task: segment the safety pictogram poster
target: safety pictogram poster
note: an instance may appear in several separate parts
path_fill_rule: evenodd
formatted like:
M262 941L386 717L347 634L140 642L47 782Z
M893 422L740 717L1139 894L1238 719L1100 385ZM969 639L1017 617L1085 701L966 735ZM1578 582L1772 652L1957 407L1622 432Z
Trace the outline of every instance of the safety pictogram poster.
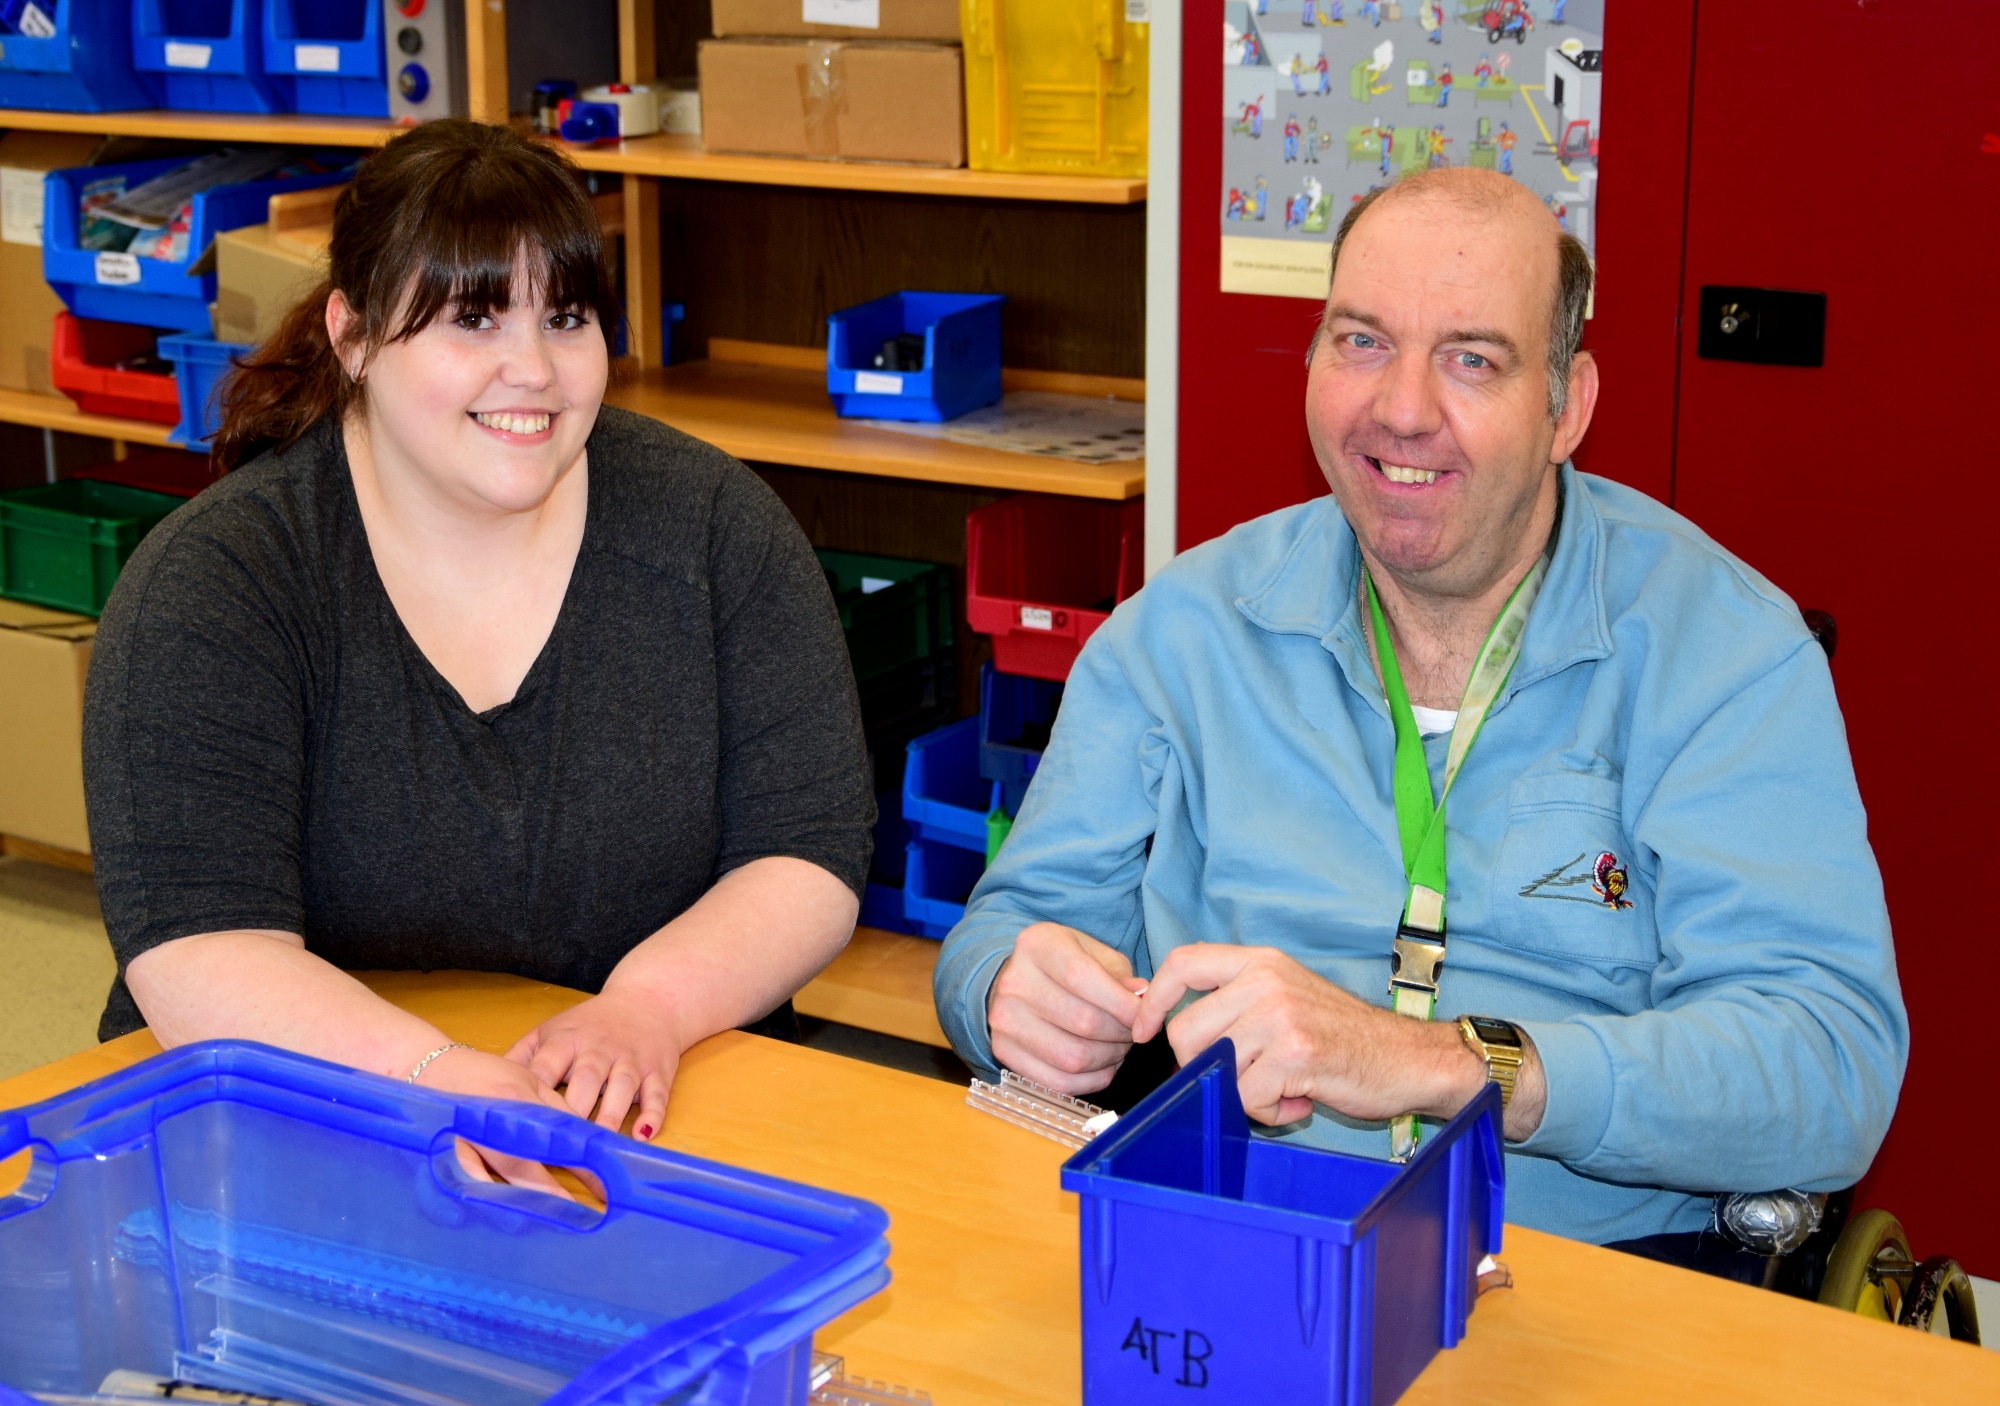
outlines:
M1441 165L1469 165L1499 171L1525 183L1594 254L1594 209L1600 137L1603 0L1227 0L1224 27L1224 156L1222 168L1222 292L1320 298L1326 293L1332 237L1350 204L1405 172Z

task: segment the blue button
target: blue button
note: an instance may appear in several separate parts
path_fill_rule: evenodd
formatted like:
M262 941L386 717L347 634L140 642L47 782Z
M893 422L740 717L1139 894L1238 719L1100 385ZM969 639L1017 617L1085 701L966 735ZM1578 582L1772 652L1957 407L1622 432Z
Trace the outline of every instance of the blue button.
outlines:
M405 65L398 74L397 84L400 95L412 105L422 103L429 93L431 84L427 71L421 64L413 62Z

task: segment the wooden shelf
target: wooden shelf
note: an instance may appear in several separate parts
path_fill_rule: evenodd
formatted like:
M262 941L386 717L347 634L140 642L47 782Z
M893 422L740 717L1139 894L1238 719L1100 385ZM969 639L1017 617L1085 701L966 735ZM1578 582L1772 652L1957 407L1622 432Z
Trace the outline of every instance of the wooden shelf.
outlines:
M1144 460L1105 465L1084 464L988 449L870 428L835 415L826 390L824 371L807 366L778 366L714 359L626 375L613 383L606 402L654 417L747 461L966 486L1120 500L1144 493Z
M172 427L159 423L87 414L66 397L0 389L0 421L155 446L165 446Z
M946 1049L951 1048L937 1020L932 992L932 975L940 945L935 941L860 926L847 946L826 969L795 996L792 1003L799 1013Z
M597 147L568 149L582 168L658 177L875 192L1093 204L1127 205L1145 201L1146 179L1024 174L858 162L822 161L706 152L695 135L663 134Z
M825 161L708 153L695 135L663 134L604 146L563 148L586 170L665 178L857 191L1088 204L1128 205L1147 198L1144 178L1033 175L873 163ZM227 142L281 142L320 146L371 147L380 145L406 128L371 118L154 111L79 113L0 109L0 128Z

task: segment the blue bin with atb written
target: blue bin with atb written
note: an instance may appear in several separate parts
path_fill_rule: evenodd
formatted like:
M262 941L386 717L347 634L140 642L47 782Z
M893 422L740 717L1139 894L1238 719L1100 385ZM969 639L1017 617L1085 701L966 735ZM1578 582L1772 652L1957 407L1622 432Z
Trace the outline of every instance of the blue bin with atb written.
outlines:
M946 421L1001 399L1000 318L1004 295L900 292L829 315L827 386L839 416L929 422Z
M1298 1400L1330 1406L1385 1406L1399 1397L1437 1352L1460 1342L1477 1292L1478 1263L1501 1248L1504 1202L1500 1093L1491 1083L1442 1129L1430 1129L1407 1165L1371 1160L1251 1135L1237 1089L1234 1043L1224 1038L1212 1045L1063 1166L1062 1186L1079 1195L1084 1406L1129 1406L1196 1399L1219 1406Z
M3 0L0 12L13 31L0 36L0 107L77 112L99 112L144 109L154 102L133 71L130 29L131 11L121 0Z
M207 334L213 325L208 305L216 298L216 274L211 263L205 272L195 272L217 233L266 220L270 195L340 183L350 179L358 156L352 151L315 152L311 162L326 169L309 173L212 187L192 195L186 257L174 261L81 247L80 201L86 186L122 177L130 190L197 158L181 157L50 171L44 179L43 273L51 288L76 315L172 331Z
M662 1400L805 1406L814 1330L887 1284L886 1214L867 1202L653 1147L547 1107L442 1094L247 1042L191 1044L27 1109L0 1113L0 1162L31 1148L27 1180L0 1203L0 1382L29 1395L89 1396L112 1371L128 1371L299 1401L442 1406L648 1406ZM457 1137L506 1154L587 1171L604 1190L605 1207L468 1177L454 1152Z
M159 107L193 111L256 113L290 112L294 102L294 86L290 75L267 73L264 55L263 0L132 0L132 67ZM119 0L91 0L109 5Z
M293 109L300 113L387 117L389 112L382 0L263 0L263 61L266 74L284 77L293 83Z
M209 451L214 434L221 428L222 409L219 397L220 385L236 359L253 349L243 344L222 342L193 334L162 335L158 340L159 355L174 365L180 403L180 419L168 436L169 443L197 451Z

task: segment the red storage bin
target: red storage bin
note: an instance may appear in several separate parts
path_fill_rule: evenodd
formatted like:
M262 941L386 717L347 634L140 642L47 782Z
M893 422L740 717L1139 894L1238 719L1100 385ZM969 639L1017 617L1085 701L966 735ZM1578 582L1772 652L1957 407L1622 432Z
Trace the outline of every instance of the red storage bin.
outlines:
M150 421L173 426L181 419L177 383L170 369L162 373L118 368L119 364L143 357L157 360L157 329L78 317L61 311L55 317L51 353L51 381L86 413Z
M1112 608L1144 584L1143 498L1114 503L1049 495L1017 495L967 515L967 617L971 630L992 636L995 667L1003 672L1063 682L1088 636L1106 621Z

